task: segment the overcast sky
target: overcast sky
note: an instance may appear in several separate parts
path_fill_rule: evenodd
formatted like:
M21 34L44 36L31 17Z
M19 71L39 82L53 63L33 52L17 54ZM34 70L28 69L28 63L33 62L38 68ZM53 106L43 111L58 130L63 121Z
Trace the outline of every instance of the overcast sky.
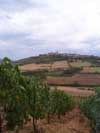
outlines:
M26 57L40 54L41 53L53 52L57 51L62 52L88 54L100 55L100 0L0 0L0 58L7 56L14 60L17 59Z

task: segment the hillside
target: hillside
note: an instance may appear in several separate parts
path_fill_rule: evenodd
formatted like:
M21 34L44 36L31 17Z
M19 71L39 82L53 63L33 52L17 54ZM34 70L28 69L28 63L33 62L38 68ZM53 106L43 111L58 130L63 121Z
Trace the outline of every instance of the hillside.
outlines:
M86 55L72 54L64 54L54 53L50 53L48 54L47 54L36 56L26 58L19 60L18 59L15 63L19 64L20 65L30 64L35 63L39 64L40 63L51 63L57 61L61 61L65 60L72 61L80 60L84 61L85 59L85 61L94 62L98 64L100 61L100 57L91 55L90 57L90 55Z
M100 84L100 57L87 55L69 54L64 54L52 53L48 53L50 54L40 55L35 57L31 57L19 60L14 63L20 64L19 65L19 67L21 71L25 74L30 76L33 75L43 78L45 77L46 81L51 85L55 85L76 86L99 86Z
M3 59L0 59L0 64L2 60Z

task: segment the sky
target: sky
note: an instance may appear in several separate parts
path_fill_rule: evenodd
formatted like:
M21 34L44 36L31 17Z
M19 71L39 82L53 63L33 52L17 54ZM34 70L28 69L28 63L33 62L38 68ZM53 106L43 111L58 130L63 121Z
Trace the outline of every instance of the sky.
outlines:
M0 58L7 56L12 59L15 60L31 56L33 56L50 52L55 52L57 51L61 53L72 53L96 55L100 56L100 0L0 0Z

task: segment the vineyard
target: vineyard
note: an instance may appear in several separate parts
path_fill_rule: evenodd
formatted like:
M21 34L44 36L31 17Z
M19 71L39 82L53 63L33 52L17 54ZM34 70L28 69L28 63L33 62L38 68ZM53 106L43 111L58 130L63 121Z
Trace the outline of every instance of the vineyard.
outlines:
M59 119L67 113L65 112L67 112L73 109L74 105L75 105L74 100L72 96L68 95L62 91L56 89L52 90L49 87L46 83L34 77L27 77L23 76L16 65L12 65L10 60L8 58L4 58L0 66L0 133L6 132L7 130L10 131L14 131L14 130L18 133L23 127L26 123L27 124L30 118L32 119L33 130L31 130L35 133L38 133L39 131L37 124L38 119L39 120L46 119L47 123L50 123L50 121L53 117L57 116L58 118Z

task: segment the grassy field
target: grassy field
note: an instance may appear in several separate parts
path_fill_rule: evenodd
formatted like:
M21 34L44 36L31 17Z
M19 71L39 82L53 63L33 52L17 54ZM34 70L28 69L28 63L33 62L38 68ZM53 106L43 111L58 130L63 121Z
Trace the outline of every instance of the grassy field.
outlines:
M91 63L90 63L86 61L82 62L78 61L80 62L70 62L71 66L74 67L87 67L91 66Z
M100 67L84 67L82 71L84 73L100 73Z

